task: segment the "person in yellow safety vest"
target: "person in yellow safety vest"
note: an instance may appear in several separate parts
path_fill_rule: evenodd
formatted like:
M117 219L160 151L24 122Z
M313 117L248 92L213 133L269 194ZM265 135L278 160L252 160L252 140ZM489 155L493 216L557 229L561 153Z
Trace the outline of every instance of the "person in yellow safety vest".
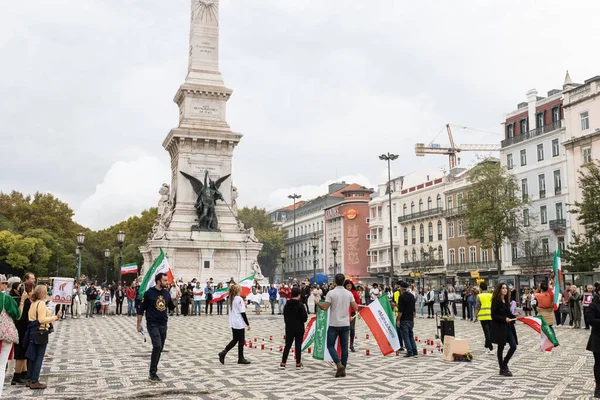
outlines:
M399 282L396 282L396 288L393 294L392 300L391 304L394 311L394 314L396 318L398 315L398 306L399 298L401 294L401 287L400 285L401 281L397 281ZM403 351L404 349L402 335L399 326L396 326L397 334L399 341L400 347L399 351Z
M491 314L492 293L487 293L487 285L484 281L480 285L480 292L477 296L475 309L483 330L485 338L485 342L486 354L493 355L493 346L490 338Z

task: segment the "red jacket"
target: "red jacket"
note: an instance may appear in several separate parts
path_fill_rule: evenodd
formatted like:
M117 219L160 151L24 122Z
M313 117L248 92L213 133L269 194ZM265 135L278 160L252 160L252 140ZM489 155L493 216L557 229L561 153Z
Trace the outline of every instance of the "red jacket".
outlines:
M125 292L127 299L131 300L135 300L136 296L136 290L129 287L128 287Z

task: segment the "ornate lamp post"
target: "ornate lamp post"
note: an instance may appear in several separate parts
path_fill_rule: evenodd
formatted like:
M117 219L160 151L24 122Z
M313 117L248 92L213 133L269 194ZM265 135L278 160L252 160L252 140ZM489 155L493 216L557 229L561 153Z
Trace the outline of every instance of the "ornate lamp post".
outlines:
M390 225L389 229L390 243L390 271L389 282L390 286L392 286L394 270L393 257L393 251L392 218L392 200L391 175L390 162L397 159L400 156L390 153L379 155L379 160L387 161L388 177L388 183L387 188L389 204L389 221Z
M285 249L285 248L280 252L281 264L282 270L281 274L281 278L282 282L284 281L285 277L285 262L287 253Z
M311 243L313 250L313 274L314 284L316 284L316 278L317 258L317 250L319 243L320 239L318 235L315 233L311 239Z
M296 241L296 200L301 198L301 195L294 193L292 195L288 195L288 199L293 199L293 239L294 237L293 244L293 264L292 262L294 276L295 274L295 267L297 262Z
M119 246L119 263L118 265L120 270L123 260L123 246L125 239L125 232L121 230L117 233L117 242Z
M77 245L76 253L78 256L78 261L77 272L76 281L79 282L80 280L81 270L82 256L83 246L85 238L85 234L83 232L79 232L77 236L77 241L78 247Z
M336 257L338 249L339 241L338 241L335 236L330 242L330 244L333 254L334 262L334 266L333 273L334 279L337 272L337 264Z
M109 249L105 249L104 251L105 263L105 281L107 281L107 277L108 263L108 259L110 256L110 251Z

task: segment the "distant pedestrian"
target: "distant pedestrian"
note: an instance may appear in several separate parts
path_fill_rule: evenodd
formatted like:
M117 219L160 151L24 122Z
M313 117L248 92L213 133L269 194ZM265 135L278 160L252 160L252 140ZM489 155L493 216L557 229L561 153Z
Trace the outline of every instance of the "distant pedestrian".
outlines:
M396 322L397 326L399 327L402 334L404 345L406 348L406 355L403 357L418 358L416 343L414 337L414 319L416 299L408 290L409 284L404 281L400 283L401 291L398 301L398 314Z
M322 289L317 285L313 285L312 293L314 300L315 303L318 303L322 299L323 293ZM314 309L314 310L315 315L317 311L317 307L315 304ZM354 289L355 291L357 290L355 289Z
M595 288L591 285L587 285L586 290L583 295L582 298L583 313L584 315L585 328L587 331L590 327L586 317L585 316L588 308L591 304L592 303L594 298L593 293L593 288Z
M440 285L440 290L438 294L438 296L440 304L441 315L444 316L444 315L449 316L450 314L448 307L448 303L449 301L448 296L448 292L444 287L443 285Z
M21 310L17 302L13 297L5 292L7 288L8 281L4 275L0 275L0 313L4 312L5 318L0 319L0 399L2 396L2 392L4 384L7 362L14 346L18 346L19 337L17 329L15 324L19 319L21 315ZM21 282L15 282L18 288Z
M272 315L274 315L275 305L277 302L277 289L276 289L274 284L272 282L268 290L269 300L271 307Z
M155 277L155 286L147 289L144 295L138 311L137 324L137 331L142 333L142 318L146 313L146 323L147 331L152 343L152 352L148 379L153 382L158 382L162 380L157 374L157 369L167 336L168 322L168 305L171 300L168 290L168 276L164 273L158 273Z
M573 328L577 329L581 329L581 325L582 305L581 306L582 297L577 286L572 284L571 289L571 295L569 299L570 314L573 322Z
M492 315L491 310L493 294L487 292L488 288L486 283L483 281L480 285L481 292L477 295L475 311L476 311L477 317L481 324L484 335L485 341L484 345L486 349L486 354L493 354L493 347L490 334ZM509 306L509 300L506 305Z
M222 315L223 307L224 300L222 299L217 302L217 315ZM217 286L217 290L219 290L223 288L223 283L219 282Z
M128 310L127 312L128 316L136 315L137 312L135 308L136 292L136 291L132 282L132 285L126 289L126 292L125 292L128 303Z
M453 318L457 316L457 312L456 301L460 298L458 294L456 293L455 292L453 287L449 287L448 290L448 301L449 303L448 308L451 313L451 315Z
M237 343L238 347L238 364L250 364L251 362L244 358L245 329L251 330L250 324L246 315L246 310L243 299L241 296L241 287L237 284L231 284L229 287L229 293L227 301L229 312L229 322L232 332L232 339L222 352L219 353L219 360L223 365L227 354Z
M435 296L435 292L433 291L431 286L430 285L427 289L426 298L426 304L428 308L428 319L434 318L435 315L434 310Z
M190 299L191 301L190 294L187 284L184 284L183 287L180 300L181 304L181 312L183 316L188 316L190 305Z
M500 369L500 375L507 376L513 376L508 367L508 363L515 352L518 344L517 335L513 320L517 317L510 310L510 304L511 300L508 286L504 283L500 283L494 291L491 308L491 315L492 319L491 326L491 339L492 343L496 343L498 347L497 352L497 356ZM509 344L509 350L503 358L503 352L504 348L507 343Z
M210 310L210 315L212 315L213 309L212 298L213 300L213 289L210 281L207 281L206 286L204 290L205 298L205 315L209 315L209 308Z
M285 282L280 286L279 291L279 303L278 314L280 315L282 314L289 295L291 296L291 290Z
M91 283L90 288L89 286L86 290L87 303L86 318L91 317L93 318L93 315L95 306L96 298L98 293L94 283Z
M114 294L116 306L115 314L118 315L122 315L122 310L123 304L125 297L125 293L121 285L118 285L116 290Z
M356 319L355 317L357 312L349 308L350 316L350 333L349 331L350 343L349 348L351 352L355 352L354 343L356 333L355 329ZM359 295L357 291L353 282L347 279L344 283L345 288L351 292L356 303L359 304L360 300ZM317 296L315 296L315 303L319 302L321 300L317 300ZM315 313L317 307L315 304Z
M283 314L285 323L285 333L286 337L285 341L285 345L280 366L281 369L286 368L286 363L292 344L295 343L295 350L296 368L298 369L302 368L301 356L304 331L304 324L308 318L305 307L300 301L301 293L300 287L293 288L291 293L292 297L289 302L286 303Z

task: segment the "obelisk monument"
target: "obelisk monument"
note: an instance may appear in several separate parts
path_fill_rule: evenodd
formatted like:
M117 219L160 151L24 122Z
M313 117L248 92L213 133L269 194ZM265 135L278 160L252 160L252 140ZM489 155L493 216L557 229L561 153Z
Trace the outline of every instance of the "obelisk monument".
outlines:
M218 180L232 173L232 161L233 151L242 138L241 134L232 132L226 121L226 104L233 91L225 87L219 68L219 0L191 0L191 22L188 72L185 81L179 88L173 100L179 108L179 125L169 132L163 143L171 158L171 185L164 185L160 192L159 216L150 234L147 245L140 248L144 258L144 267L142 273L146 271L159 252L159 248L163 248L176 277L180 276L186 279L198 278L202 282L210 278L220 281L233 277L237 279L245 277L258 268L256 260L262 245L258 243L251 230L245 230L237 220L236 190L232 185L233 176ZM198 225L198 199L191 182L183 175L204 181L206 171L210 180L219 181L221 198L213 203L219 227L212 231L205 231L192 228Z

